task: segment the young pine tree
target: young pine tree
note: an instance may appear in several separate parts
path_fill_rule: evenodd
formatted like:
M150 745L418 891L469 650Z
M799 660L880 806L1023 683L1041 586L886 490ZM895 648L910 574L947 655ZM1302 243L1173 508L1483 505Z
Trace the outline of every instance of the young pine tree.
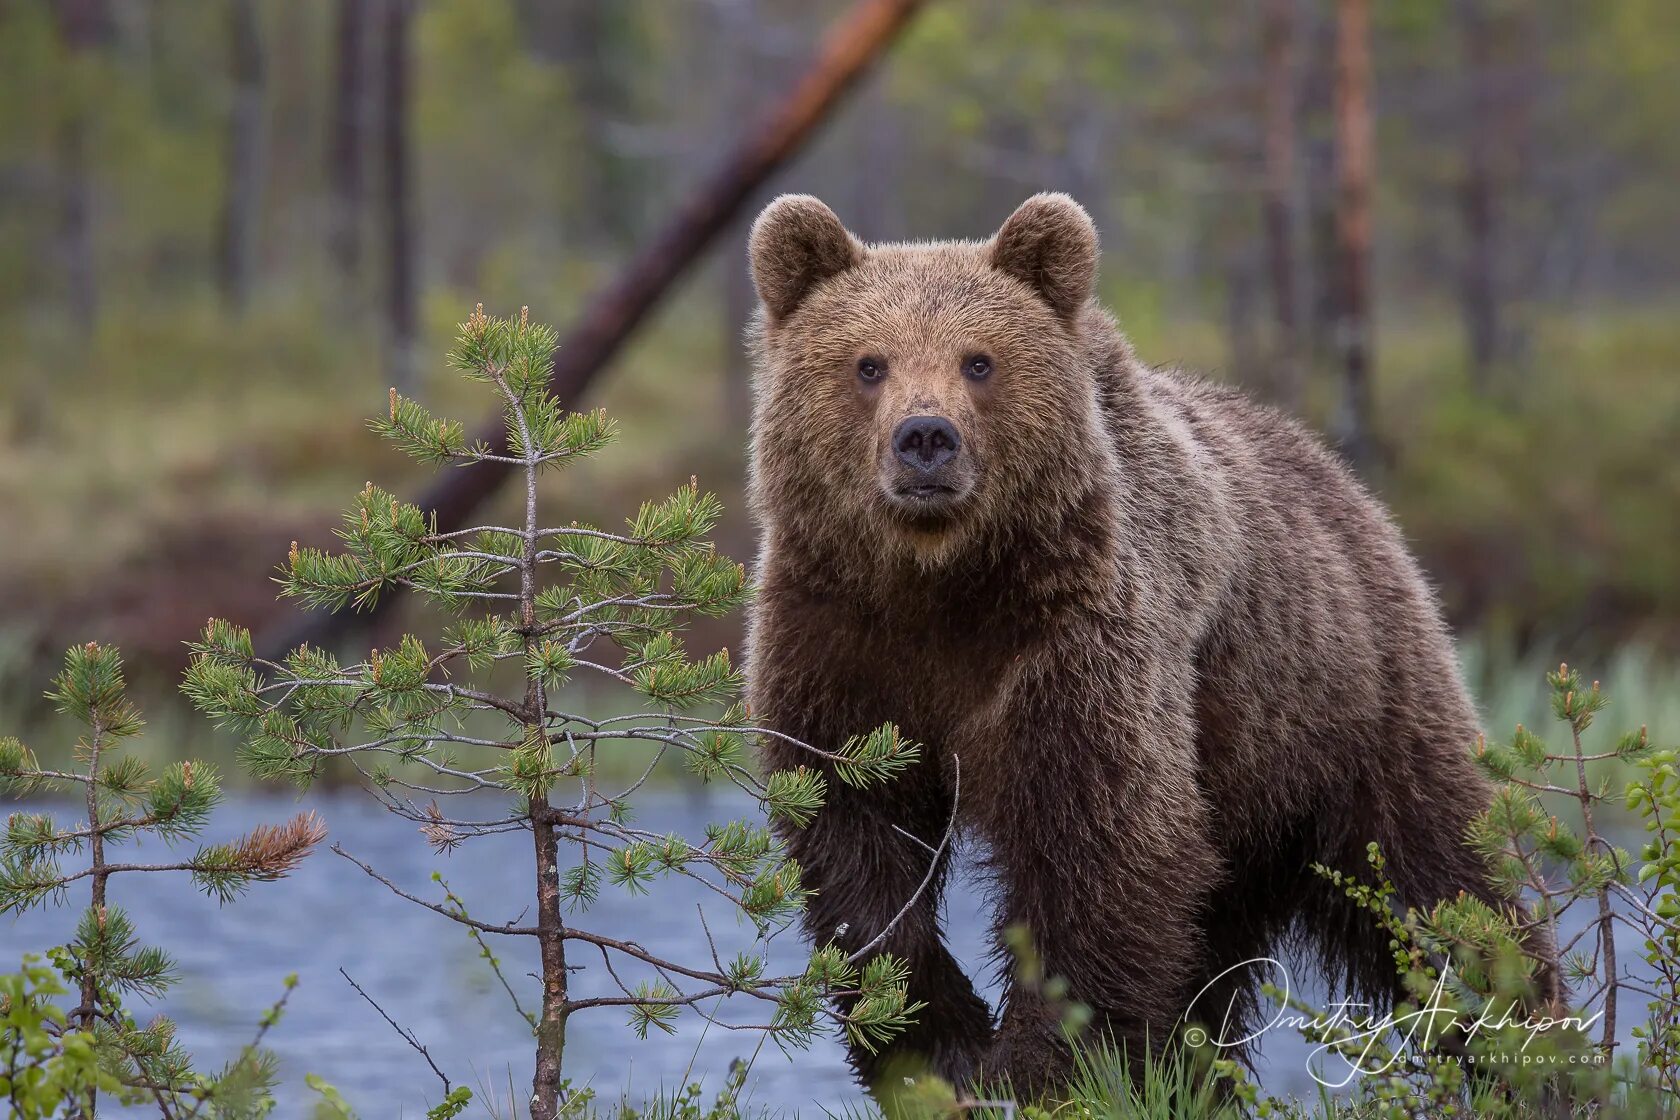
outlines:
M216 770L202 763L181 762L156 772L124 747L143 727L138 713L127 699L117 650L92 643L70 649L48 698L84 728L67 769L47 768L16 738L0 738L0 789L17 796L47 794L81 806L85 819L63 825L50 812L14 812L0 837L0 916L64 900L85 881L89 900L71 942L48 953L57 974L26 957L22 972L5 977L0 1000L0 1090L18 1117L94 1117L102 1094L122 1104L150 1105L162 1118L255 1117L268 1113L275 1061L257 1043L279 1017L286 995L262 1016L257 1037L217 1076L200 1075L174 1038L174 1025L164 1016L139 1024L125 1002L132 997L155 1001L176 981L175 965L162 949L142 945L131 919L106 896L112 878L145 873L185 873L207 894L224 903L256 883L284 877L324 837L324 827L311 812L280 826L259 826L232 843L201 845L184 859L147 863L115 858L117 847L146 836L174 846L197 839L221 797ZM53 1002L67 987L76 1004L67 1011Z
M816 766L759 779L743 756L754 735L727 653L691 659L677 634L689 618L735 611L749 593L743 570L705 542L720 504L691 483L664 501L645 504L622 531L542 523L537 500L542 479L608 444L614 428L601 413L569 413L547 389L556 335L526 318L491 318L478 309L460 328L451 363L496 398L505 424L505 447L472 441L458 422L437 418L395 391L374 430L422 462L461 467L497 463L512 467L523 498L517 523L441 532L426 512L369 483L346 514L337 553L294 547L280 576L284 594L333 610L370 606L382 596L407 589L453 618L434 643L412 636L347 665L323 649L299 648L281 663L256 658L248 631L214 620L195 649L183 688L200 708L245 736L244 756L257 775L309 783L331 758L350 761L389 812L417 824L440 852L480 835L519 829L532 839L532 923L478 921L448 892L440 903L404 896L467 927L474 937L534 938L540 954L540 987L531 1014L503 978L534 1033L533 1120L549 1120L567 1106L562 1066L567 1025L574 1013L606 1007L627 1011L636 1030L670 1029L682 1008L727 994L764 1001L764 1028L780 1040L803 1044L826 1015L867 1043L887 1038L918 1009L907 1002L904 965L887 955L853 954L822 946L798 975L770 976L763 944L726 962L701 950L693 961L662 960L632 939L579 924L604 887L643 893L663 876L690 876L726 898L765 936L795 916L806 897L799 871L761 821L711 826L703 839L657 834L632 824L630 799L661 763L679 758L703 780L727 781L757 799L769 816L801 825L823 804L826 779ZM833 753L810 751L840 781L861 785L887 778L916 759L916 749L885 726ZM641 697L635 714L596 718L561 707L562 685L583 674L614 683ZM606 753L639 752L637 778L609 790L596 765ZM581 998L572 991L570 970L596 967L609 973L616 995ZM462 801L460 811L440 808L447 795L494 794ZM372 866L355 859L367 874L403 894ZM709 933L697 925L694 944L709 945ZM844 1014L826 1000L849 995Z
M1609 702L1596 680L1586 687L1578 672L1563 665L1547 676L1554 716L1569 729L1569 742L1562 751L1550 748L1537 734L1519 725L1510 743L1478 743L1477 760L1484 772L1500 783L1492 807L1477 821L1472 839L1491 862L1496 878L1509 895L1527 901L1526 926L1543 926L1558 953L1567 981L1587 996L1587 1006L1601 1012L1600 1048L1607 1057L1613 1052L1617 1031L1618 1003L1625 981L1617 961L1615 925L1627 917L1618 913L1618 900L1631 897L1633 859L1604 835L1604 817L1616 800L1607 780L1592 781L1588 766L1613 759L1633 763L1651 753L1645 730L1622 736L1611 750L1593 753L1584 749L1582 736ZM1592 917L1572 936L1562 937L1563 916L1577 906L1591 907ZM1548 809L1542 798L1572 806L1580 824L1574 828Z

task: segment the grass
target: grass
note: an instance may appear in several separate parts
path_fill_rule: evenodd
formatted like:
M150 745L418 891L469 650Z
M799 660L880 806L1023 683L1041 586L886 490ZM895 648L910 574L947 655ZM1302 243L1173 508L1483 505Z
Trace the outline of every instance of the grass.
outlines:
M1051 1120L1243 1120L1253 1114L1183 1060L1168 1058L1148 1062L1134 1079L1112 1051L1104 1050L1094 1054L1082 1050L1077 1054L1078 1069L1064 1096L1034 1104L1015 1100L1006 1087L994 1087L977 1098L979 1102L957 1110L949 1088L939 1084L908 1090L883 1106L871 1098L822 1111L831 1120L952 1120L955 1116L983 1120ZM1390 1114L1377 1104L1350 1100L1321 1089L1317 1098L1274 1101L1269 1120L1390 1120ZM1505 1120L1558 1119L1537 1108L1531 1113L1518 1113Z
M323 323L305 308L277 308L234 325L206 303L170 314L112 312L84 344L44 343L0 355L0 382L17 388L0 400L0 515L14 529L0 558L0 588L68 598L144 553L168 527L225 516L304 523L330 519L366 477L410 487L426 475L365 430L365 418L385 408L385 382L377 349L361 334ZM695 422L721 409L723 370L713 347L695 345L709 325L695 321L700 309L690 307L668 316L667 327L634 346L593 399L619 416L630 438L578 472L568 508L576 517L623 516L639 499L740 454L720 455L714 427ZM477 422L483 400L438 365L420 393L438 412ZM432 315L433 354L471 305L464 300Z
M934 1078L909 1082L883 1102L867 1098L822 1112L832 1120L951 1120L959 1116L975 1120L1041 1120L1243 1120L1255 1114L1187 1058L1172 1054L1146 1062L1133 1077L1120 1054L1109 1045L1075 1047L1076 1073L1065 1091L1041 1102L1019 1101L1006 1085L988 1087L959 1108L951 1088ZM1605 1109L1586 1101L1564 1108L1549 1099L1543 1103L1505 1096L1498 1101L1499 1120L1608 1120L1612 1117L1660 1117L1672 1103L1624 1087ZM1392 1104L1333 1092L1321 1087L1314 1098L1270 1099L1268 1120L1421 1120L1415 1113L1396 1112Z
M1680 744L1680 689L1674 665L1646 646L1628 645L1604 658L1576 665L1586 678L1599 680L1612 699L1606 713L1588 731L1584 741L1591 748L1608 749L1623 730L1646 724L1654 741ZM1472 640L1461 647L1465 671L1478 698L1485 726L1494 734L1508 735L1518 722L1541 732L1554 722L1544 673L1557 669L1560 655L1540 651L1520 657L1492 650L1486 640Z

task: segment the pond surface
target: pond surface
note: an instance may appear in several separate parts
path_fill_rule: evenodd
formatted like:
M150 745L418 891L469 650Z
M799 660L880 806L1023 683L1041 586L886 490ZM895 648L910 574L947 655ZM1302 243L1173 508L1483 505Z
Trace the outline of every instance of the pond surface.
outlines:
M280 1118L307 1117L316 1098L303 1084L310 1072L337 1086L365 1119L420 1115L440 1097L440 1084L419 1055L338 974L341 967L399 1023L414 1033L448 1074L483 1098L528 1095L532 1046L528 1029L462 927L396 896L353 864L323 848L288 879L258 886L223 908L194 890L185 875L118 875L112 881L112 901L129 911L144 942L165 947L176 957L182 979L161 1006L179 1025L182 1043L210 1070L239 1052L292 971L300 980L283 1018L265 1040L281 1062ZM566 1069L610 1104L626 1093L636 1102L699 1077L714 1091L733 1058L751 1059L748 1105L814 1117L858 1098L839 1044L830 1036L790 1058L756 1031L732 1030L687 1013L672 1033L638 1041L622 1007L580 1011L567 1033ZM363 796L307 798L247 798L222 807L208 833L211 839L228 838L257 823L278 822L305 806L320 812L334 841L412 894L442 901L431 873L440 872L477 918L494 923L520 918L532 890L528 833L475 838L444 857L433 853L409 823L388 815ZM604 884L599 902L576 922L598 932L639 942L666 959L704 963L711 956L695 909L700 905L723 960L752 943L753 930L733 917L726 902L689 880L673 876L642 897ZM741 798L656 790L640 799L638 826L700 839L707 823L752 816L755 807ZM973 876L964 871L948 890L946 925L950 946L996 1002L985 940L989 914ZM0 961L12 968L19 956L66 940L85 897L85 884L75 885L70 906L0 920ZM1267 1089L1281 1093L1315 1093L1306 1071L1308 1048L1294 1032L1278 1028L1264 1037L1259 1075ZM536 1002L535 953L527 938L492 938L509 979L528 1010ZM582 997L618 994L597 957L583 956L574 943L573 991ZM770 940L771 974L797 971L806 954L795 929ZM715 1012L726 1023L765 1022L770 1004L737 997ZM1324 991L1309 968L1296 967L1291 980L1316 1000ZM135 858L168 858L155 841L135 853ZM1622 958L1637 964L1637 946L1629 942Z

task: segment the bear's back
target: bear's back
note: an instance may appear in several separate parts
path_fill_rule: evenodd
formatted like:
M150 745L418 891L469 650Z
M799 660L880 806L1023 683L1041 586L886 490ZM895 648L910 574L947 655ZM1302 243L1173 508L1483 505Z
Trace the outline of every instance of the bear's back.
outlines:
M1387 511L1332 449L1304 424L1234 388L1170 367L1137 367L1134 374L1146 422L1166 427L1171 441L1185 448L1187 469L1214 488L1220 508L1244 548L1237 563L1335 557L1355 564L1368 575L1401 573L1424 590L1421 574ZM1122 462L1129 460L1127 424L1121 419L1115 432ZM1184 483L1163 476L1154 483L1181 490ZM1148 476L1150 467L1133 459L1129 465ZM1169 489L1151 495L1160 501L1171 494Z
M1171 369L1138 369L1139 407L1165 424L1175 442L1188 442L1195 475L1214 485L1226 533L1227 580L1197 642L1200 722L1205 781L1217 802L1257 810L1247 822L1229 821L1239 832L1309 810L1315 798L1355 788L1368 795L1373 812L1384 812L1382 772L1398 767L1429 774L1472 745L1478 724L1437 599L1386 510L1336 454L1304 425L1234 389ZM1122 441L1120 463L1151 478L1148 502L1171 503L1186 484L1151 471L1159 456L1131 457ZM1288 744L1293 781L1278 782L1279 743ZM1267 801L1237 800L1257 785L1270 791ZM1381 762L1367 751L1375 742L1394 754ZM1400 704L1414 710L1400 719Z

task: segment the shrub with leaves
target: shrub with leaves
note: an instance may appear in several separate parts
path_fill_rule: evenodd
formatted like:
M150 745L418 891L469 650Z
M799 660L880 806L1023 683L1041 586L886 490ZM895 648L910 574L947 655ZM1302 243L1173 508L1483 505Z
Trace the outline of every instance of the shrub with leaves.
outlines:
M1484 769L1504 784L1476 836L1508 888L1528 901L1527 925L1541 924L1560 937L1564 916L1578 905L1589 910L1589 919L1559 944L1566 977L1582 1000L1582 1011L1599 1015L1598 1049L1607 1057L1616 1053L1617 1025L1628 1003L1643 1005L1645 1015L1632 1031L1638 1043L1638 1062L1624 1062L1624 1081L1652 1087L1680 1108L1680 831L1680 791L1674 750L1657 750L1644 726L1619 735L1608 750L1588 751L1582 737L1610 701L1597 680L1588 684L1566 664L1547 675L1554 716L1568 728L1569 740L1561 752L1549 748L1537 735L1520 726L1509 744L1486 745L1478 752ZM1604 819L1630 809L1647 836L1637 859L1604 837ZM1646 975L1636 976L1629 962L1618 961L1617 928L1631 930L1641 946ZM1620 789L1610 775L1631 765L1637 777ZM1564 810L1575 820L1565 824Z
M1582 737L1610 701L1600 687L1564 665L1548 675L1553 713L1568 730L1567 746L1558 751L1521 725L1509 741L1477 743L1476 760L1498 784L1493 802L1467 838L1483 853L1512 904L1499 910L1468 896L1441 903L1428 912L1397 913L1380 851L1372 850L1370 876L1323 868L1319 871L1388 931L1407 1000L1394 1010L1394 1025L1363 1033L1295 999L1289 1003L1313 1023L1306 1036L1357 1067L1352 1103L1384 1117L1601 1115L1670 1117L1680 1105L1680 781L1676 751L1655 751L1644 728L1622 735L1609 750L1587 750ZM1624 799L1649 837L1638 860L1606 838L1605 824L1623 800L1604 769L1618 765L1637 767ZM1536 946L1555 945L1576 1005L1547 1004ZM1630 999L1643 999L1647 1015L1635 1031L1639 1056L1617 1055L1617 1016ZM1617 959L1615 931L1629 927L1641 938L1648 974L1639 976ZM1287 1106L1262 1099L1234 1065L1218 1063L1241 1097L1264 1115L1282 1115Z
M173 1024L161 1015L141 1024L130 1011L130 999L156 1000L175 982L175 965L162 949L143 945L128 915L106 898L111 878L144 873L185 873L210 897L225 903L255 883L284 877L322 838L325 830L314 814L304 813L282 826L260 826L234 842L199 846L184 859L156 863L113 859L113 848L146 836L176 846L196 840L221 797L217 773L204 763L182 762L155 772L125 747L143 725L127 698L118 651L92 643L70 649L48 698L85 729L66 769L47 768L17 739L0 737L0 787L16 795L43 795L78 804L84 818L68 824L46 810L12 812L0 837L0 915L67 901L74 885L87 882L89 901L70 944L49 950L50 968L26 957L20 971L0 978L0 1095L9 1098L16 1116L94 1116L102 1094L122 1103L151 1105L164 1117L241 1117L267 1114L275 1063L258 1044L283 1010L285 995L261 1017L255 1040L217 1075L200 1074L175 1040ZM77 1001L67 1009L58 1001L67 994Z
M1645 1001L1646 1019L1632 1031L1639 1046L1639 1067L1674 1101L1680 1105L1680 752L1668 749L1650 752L1640 761L1639 776L1627 786L1626 805L1636 813L1646 837L1640 853L1640 866L1631 883L1616 888L1627 901L1627 921L1637 930L1650 981L1637 989ZM1641 728L1640 740L1648 738Z
M325 650L301 647L279 662L256 658L248 631L213 620L195 647L183 688L200 708L244 737L244 757L256 774L309 784L332 759L348 760L387 810L416 824L440 853L481 835L522 829L532 837L534 923L487 923L472 917L454 896L419 903L485 937L533 937L540 952L540 991L529 1014L503 977L536 1038L531 1116L547 1120L563 1109L561 1063L567 1022L578 1011L610 1006L628 1014L636 1031L670 1030L681 1009L728 994L765 1001L764 1029L783 1042L804 1043L827 1015L870 1044L886 1038L912 1016L901 962L822 947L801 974L771 976L762 946L725 962L714 950L693 961L664 960L629 938L573 925L605 888L644 893L666 876L687 876L726 898L765 936L792 920L806 897L799 870L762 822L731 821L692 838L646 831L632 823L630 799L664 760L680 759L701 779L731 783L757 800L770 817L805 822L823 801L825 780L814 767L759 780L744 757L754 735L727 652L692 658L678 635L690 618L736 611L749 593L743 569L705 542L721 507L691 482L664 501L645 503L620 532L576 524L544 525L538 502L541 479L602 448L615 434L603 414L568 412L548 389L555 334L526 318L489 318L479 308L461 327L450 361L498 400L507 427L506 449L470 440L459 422L439 418L395 391L373 429L422 462L466 468L488 463L508 464L521 484L522 516L514 523L440 532L432 515L369 483L347 512L336 552L294 546L280 575L283 594L332 610L363 607L406 589L444 610L451 620L434 643L413 636L347 664ZM861 785L889 777L916 759L916 750L886 726L831 754L811 749L843 781ZM566 682L585 675L615 683L641 697L634 714L595 719L557 706ZM610 976L616 995L578 998L569 971L593 962ZM606 789L597 764L609 752L637 752L637 778ZM447 794L497 794L492 813L479 796L460 811L443 809ZM356 860L368 875L398 890L371 866ZM709 945L709 932L696 926L695 945ZM849 994L844 1014L826 1000Z

